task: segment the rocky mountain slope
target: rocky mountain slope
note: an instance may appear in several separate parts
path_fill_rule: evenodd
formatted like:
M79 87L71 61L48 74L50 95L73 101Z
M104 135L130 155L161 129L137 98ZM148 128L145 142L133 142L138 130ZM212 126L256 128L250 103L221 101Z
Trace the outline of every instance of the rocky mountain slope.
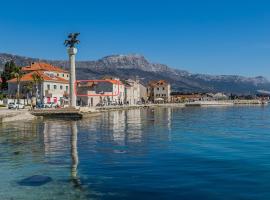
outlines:
M167 65L151 63L142 56L140 55L112 55L100 59L96 61L77 61L77 79L90 79L101 78L106 75L116 76L122 78L132 78L139 77L144 84L151 80L164 79L170 82L174 91L180 91L207 92L219 92L248 94L255 93L259 90L263 90L270 91L270 82L265 78L261 76L257 77L246 77L234 75L219 75L217 76L201 74L192 74L186 71L168 67ZM8 60L14 60L18 66L23 66L28 65L32 62L41 61L50 63L54 65L63 67L64 68L68 68L68 62L59 60L46 60L26 57L8 54L0 54L0 71Z

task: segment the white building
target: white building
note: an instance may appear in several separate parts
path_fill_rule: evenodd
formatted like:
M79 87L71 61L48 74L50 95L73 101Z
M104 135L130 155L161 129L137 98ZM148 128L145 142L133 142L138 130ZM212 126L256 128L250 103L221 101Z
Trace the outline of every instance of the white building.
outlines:
M128 105L135 105L141 102L140 93L140 85L138 80L133 80L129 79L125 81L125 94L124 103Z
M115 78L116 79L110 79L98 80L91 82L82 82L78 84L77 88L78 88L77 92L78 100L82 106L94 107L98 105L98 104L105 105L120 105L124 104L125 93L125 89L124 85L120 80Z
M129 79L121 82L118 78L111 79L113 78L108 78L103 80L83 81L78 83L77 88L77 93L79 102L81 106L94 107L98 105L136 105L139 103L145 103L147 99L147 91L145 87L136 80Z
M161 102L170 102L171 100L171 87L169 83L167 81L163 80L158 80L160 81L151 81L148 86L147 88L148 100L156 103Z
M24 74L21 78L20 83L20 94L25 98L30 98L33 96L37 96L37 99L44 103L54 103L60 105L64 103L68 96L69 86L69 73L66 71L58 67L56 67L46 63L33 63L29 66L23 67L22 70ZM11 96L15 96L17 92L17 82L16 78L15 78L8 81L8 94ZM35 76L40 78L40 81L36 82L34 80Z
M142 103L146 103L148 98L147 95L147 88L143 85L140 83L139 82L140 98Z

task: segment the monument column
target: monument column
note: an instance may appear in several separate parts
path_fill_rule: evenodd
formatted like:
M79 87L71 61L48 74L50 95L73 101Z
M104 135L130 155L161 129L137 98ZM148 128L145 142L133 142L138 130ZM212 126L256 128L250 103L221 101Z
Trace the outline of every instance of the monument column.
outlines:
M71 48L68 48L68 52L70 65L70 70L69 87L69 104L70 106L75 108L77 104L77 101L75 91L76 74L75 65L75 56L77 52L77 48L73 47L69 47Z
M76 108L77 102L75 91L76 76L75 63L75 56L77 53L77 48L74 46L79 43L80 43L80 41L76 39L80 33L70 33L68 36L68 38L64 43L67 48L68 46L67 51L69 56L70 68L69 87L69 106L75 108Z

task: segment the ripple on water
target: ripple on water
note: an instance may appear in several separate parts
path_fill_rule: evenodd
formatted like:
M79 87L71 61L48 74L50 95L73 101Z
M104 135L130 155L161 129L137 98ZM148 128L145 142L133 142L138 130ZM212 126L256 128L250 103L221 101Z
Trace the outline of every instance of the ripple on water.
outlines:
M164 108L135 110L104 113L98 116L75 122L71 121L46 120L37 122L15 123L0 125L0 199L21 199L25 200L66 199L79 200L92 199L137 199L141 198L188 199L258 199L266 200L270 199L270 155L269 151L270 141L270 109L257 107L232 107L228 108L186 108L180 109Z

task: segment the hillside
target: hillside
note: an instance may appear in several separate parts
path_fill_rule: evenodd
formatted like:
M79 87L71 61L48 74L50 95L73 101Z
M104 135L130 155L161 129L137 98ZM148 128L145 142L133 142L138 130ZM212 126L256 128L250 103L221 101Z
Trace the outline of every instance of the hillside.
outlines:
M217 75L217 76L201 74L193 74L183 70L173 69L166 65L162 64L151 63L141 55L112 55L100 59L96 61L77 61L77 79L90 79L101 78L106 75L116 76L122 78L132 78L139 77L143 83L147 83L149 80L164 79L170 82L174 91L180 91L207 92L217 92L217 91L229 93L237 93L246 94L255 93L259 90L263 90L270 91L270 82L265 78L261 76L257 77L246 77L234 75ZM54 65L63 67L64 68L68 68L68 61L38 59L8 54L0 54L0 70L2 70L5 63L10 60L14 60L18 66L23 66L28 65L32 62L41 61L50 63Z

